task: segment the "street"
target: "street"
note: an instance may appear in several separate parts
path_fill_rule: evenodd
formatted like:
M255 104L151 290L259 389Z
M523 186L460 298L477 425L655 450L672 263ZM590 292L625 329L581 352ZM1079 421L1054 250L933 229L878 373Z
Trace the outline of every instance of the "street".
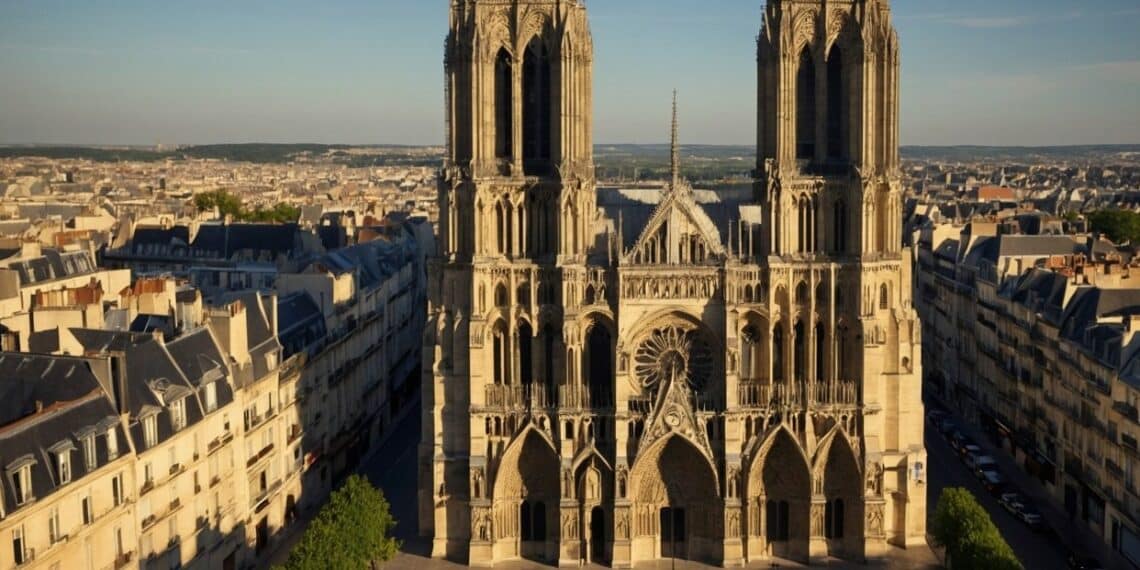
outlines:
M995 497L986 492L979 481L968 469L948 443L935 428L927 424L925 440L927 449L929 474L928 485L928 523L932 522L940 492L947 487L963 487L973 493L979 502L987 511L1003 536L1027 570L1043 570L1062 569L1066 567L1065 552L1059 541L1049 539L1051 534L1034 532L1004 509Z

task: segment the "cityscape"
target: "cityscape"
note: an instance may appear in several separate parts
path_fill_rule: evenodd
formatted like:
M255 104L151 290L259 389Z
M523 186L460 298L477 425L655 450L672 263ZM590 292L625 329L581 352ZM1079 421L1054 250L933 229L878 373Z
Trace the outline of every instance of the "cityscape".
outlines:
M599 140L599 68L612 55L596 31L601 6L581 0L454 0L439 5L434 44L444 132L430 143L244 142L101 144L1 132L26 123L0 116L0 570L415 568L764 568L1133 569L1140 561L1140 139L994 146L986 137L930 145L906 131L908 28L921 18L889 0L772 0L755 3L754 74L755 143L690 141L690 90L643 94L657 117L640 144ZM1138 12L1107 0L1102 9L1127 20Z

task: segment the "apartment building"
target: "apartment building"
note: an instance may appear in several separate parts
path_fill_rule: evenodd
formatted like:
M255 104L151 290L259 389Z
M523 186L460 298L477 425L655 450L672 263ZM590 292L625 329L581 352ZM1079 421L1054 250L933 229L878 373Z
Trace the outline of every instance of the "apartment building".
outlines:
M136 487L131 440L127 437L125 417L105 391L106 376L99 371L100 362L78 358L45 356L5 352L0 357L0 447L0 468L4 469L0 487L0 540L6 543L0 550L0 568L40 567L55 570L90 568L123 568L137 561Z
M927 228L919 239L916 305L923 318L923 352L927 390L982 427L1030 473L1038 478L1059 506L1136 564L1140 564L1140 495L1137 469L1140 465L1140 335L1140 267L1133 262L1131 250L1088 236L1030 236L1002 234L985 223L965 225L955 239L950 232Z

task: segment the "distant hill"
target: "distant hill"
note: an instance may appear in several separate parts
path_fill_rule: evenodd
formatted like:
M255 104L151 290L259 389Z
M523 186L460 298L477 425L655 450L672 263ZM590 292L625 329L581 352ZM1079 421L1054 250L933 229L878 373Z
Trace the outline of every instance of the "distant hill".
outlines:
M0 157L42 157L56 159L84 159L101 162L211 159L275 164L296 161L324 160L356 167L396 165L411 166L436 166L442 159L443 148L393 145L249 144L194 145L159 151L149 147L109 146L0 146ZM1129 157L1134 161L1140 154L1140 145L1094 145L1035 147L964 146L903 146L900 150L905 159L972 162L988 160L1014 162L1111 159ZM602 177L637 179L652 178L668 168L670 153L668 144L600 144L595 146L595 157ZM682 145L685 174L695 179L747 176L754 164L755 147L748 145Z

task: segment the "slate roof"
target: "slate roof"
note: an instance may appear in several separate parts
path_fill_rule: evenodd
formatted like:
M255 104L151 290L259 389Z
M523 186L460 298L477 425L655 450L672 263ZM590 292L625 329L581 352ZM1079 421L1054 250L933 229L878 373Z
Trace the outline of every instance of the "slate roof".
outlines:
M97 270L96 264L88 251L65 252L55 249L43 249L41 257L27 258L8 264L9 269L17 272L20 280L21 286L25 286L70 277L92 273Z
M64 485L76 485L89 471L84 455L81 438L89 434L95 435L96 463L92 469L98 469L114 459L108 455L106 433L114 431L120 454L128 452L129 448L113 404L102 388L89 362L83 359L22 353L0 353L0 368L6 372L0 376L0 468L7 470L22 464L31 464L32 497L45 498ZM69 446L75 447L70 453L71 483L61 483L52 452ZM6 512L10 514L18 508L11 478L5 475L0 481L1 496ZM43 410L36 413L37 405Z
M174 400L185 397L186 426L192 426L205 416L203 387L199 383L201 377L200 368L194 367L190 356L180 355L182 367L172 354L171 348L191 350L205 349L200 340L184 344L174 341L169 348L151 334L84 329L70 329L73 335L89 354L124 353L126 378L124 395L126 408L130 415L130 435L140 453L146 450L140 418L157 412L158 446L174 433L169 406ZM219 408L234 400L232 388L223 380L217 383L217 401ZM215 347L213 354L219 353L220 349Z

